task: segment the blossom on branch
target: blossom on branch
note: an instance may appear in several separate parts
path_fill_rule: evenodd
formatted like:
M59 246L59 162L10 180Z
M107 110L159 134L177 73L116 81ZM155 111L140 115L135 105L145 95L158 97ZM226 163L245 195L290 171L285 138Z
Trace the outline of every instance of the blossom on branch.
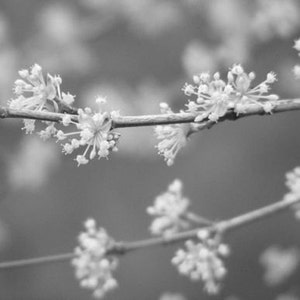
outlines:
M64 140L68 138L70 140L63 145L63 152L70 155L73 151L81 146L85 147L83 154L77 155L76 159L78 166L82 164L87 164L91 160L97 156L99 159L103 157L107 158L110 152L118 150L116 144L120 136L118 133L111 131L112 127L112 119L110 114L102 110L102 105L105 104L106 100L100 97L95 101L98 105L98 112L93 112L90 108L78 109L78 123L71 120L70 115L66 114L62 121L65 126L72 124L76 126L78 130L73 132L65 133L60 129L56 134L57 140ZM79 136L79 139L71 138L75 136Z
M199 231L198 236L200 241L195 242L191 240L189 240L185 243L186 249L179 249L176 253L172 260L172 263L177 266L179 273L188 276L191 280L196 281L201 280L204 284L205 290L210 294L215 294L219 292L220 288L220 282L225 276L227 272L223 262L221 258L229 255L229 249L227 245L220 243L219 238L217 237L211 238L206 230L204 229Z
M217 122L219 118L223 117L228 111L232 110L237 114L246 112L249 107L253 104L261 106L266 113L271 113L276 104L275 100L278 100L278 96L273 94L268 94L270 87L268 86L276 81L276 75L272 72L268 73L266 79L261 83L253 87L252 86L252 82L256 75L252 72L248 74L246 73L241 65L233 65L227 75L227 81L222 80L218 72L213 75L213 77L208 73L202 73L199 75L193 77L194 84L186 84L183 88L184 93L188 96L192 96L196 97L196 100L190 100L186 107L188 112L198 113L198 115L195 119L195 122L200 122L206 119Z
M262 106L266 113L271 113L276 104L274 101L278 100L278 96L274 94L268 94L270 89L270 85L276 81L276 75L273 71L268 73L265 80L259 84L254 87L251 87L252 82L255 78L255 73L251 71L248 75L240 65L234 65L228 73L228 82L233 88L233 93L232 98L234 105L234 110L237 114L240 113L246 112L247 108L252 104L256 104Z
M74 97L70 94L61 93L60 86L62 82L60 76L53 76L48 73L46 79L44 78L41 66L34 64L29 71L26 69L19 71L20 79L16 79L15 84L14 91L17 96L15 99L11 99L8 103L9 108L14 109L21 110L44 111L51 111L58 112L59 108L58 103L60 102L70 106L74 101ZM32 133L35 129L35 120L24 120L24 128L27 133ZM42 133L44 139L47 137ZM49 125L50 122L46 123Z
M79 242L79 246L74 249L75 257L72 261L72 264L75 268L75 275L80 281L80 285L84 288L92 290L95 298L102 298L107 292L116 288L118 284L115 278L113 278L112 272L117 268L118 262L117 257L107 255L107 251L111 248L114 243L111 237L107 235L106 231L102 228L97 229L95 220L89 219L84 223L86 231L81 233L78 238Z
M45 80L43 75L41 66L35 63L30 70L23 70L19 71L19 74L22 79L17 79L15 82L14 92L19 97L10 101L10 108L21 109L38 110L42 110L47 108L47 101L54 101L54 100L60 92L60 85L62 81L59 76L51 76L49 73L47 76L47 80Z
M187 211L190 202L188 198L183 197L182 192L182 183L180 180L176 179L169 185L168 190L164 193L158 196L155 200L154 205L147 208L147 213L155 218L154 219L151 224L150 229L151 233L155 235L162 235L168 237L175 233L188 228L189 226L189 222L183 218Z
M168 166L174 165L173 164L176 156L180 149L184 147L187 142L187 138L190 132L190 124L170 124L168 125L159 125L154 128L154 133L159 142L156 146L158 150L158 154L162 155ZM161 113L166 114L171 114L174 112L170 108L167 103L160 103Z

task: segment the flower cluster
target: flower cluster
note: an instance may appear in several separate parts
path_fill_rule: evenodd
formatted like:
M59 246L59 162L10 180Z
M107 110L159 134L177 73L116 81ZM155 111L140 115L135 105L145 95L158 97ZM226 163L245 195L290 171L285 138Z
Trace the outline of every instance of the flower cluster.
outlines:
M294 75L296 79L300 79L300 65L298 64L294 66L293 71ZM294 47L298 52L299 57L300 55L300 39L299 39L295 41Z
M112 273L116 268L118 264L117 258L112 256L108 256L107 252L112 246L114 242L107 234L105 230L101 228L99 229L96 228L96 222L92 219L88 219L85 223L85 229L87 230L79 235L79 246L75 250L75 257L72 261L72 264L75 268L76 277L80 280L81 287L93 290L94 297L101 298L109 291L117 287L117 281L113 278Z
M255 104L261 106L266 113L270 113L275 105L274 101L278 99L278 96L273 94L269 95L268 92L270 88L269 85L276 81L276 75L272 72L268 73L265 81L253 87L251 86L256 74L252 72L247 74L241 65L233 65L227 75L227 82L221 79L219 73L216 73L211 77L209 73L202 73L199 75L193 77L194 85L190 84L186 84L183 89L184 93L188 96L195 96L197 100L193 101L191 100L187 105L187 111L198 114L194 122L200 122L206 119L217 122L219 118L223 117L229 110L233 110L236 114L245 113L251 104Z
M96 101L99 107L98 112L93 112L90 108L78 109L76 117L69 114L65 114L61 121L63 126L75 125L78 131L66 133L62 130L59 130L55 127L56 123L47 121L43 121L48 126L39 132L39 136L45 140L55 135L60 142L78 134L79 138L71 138L63 146L63 152L70 155L75 149L85 145L85 149L81 155L77 155L76 160L79 165L88 163L89 159L105 157L112 151L117 151L116 144L119 138L119 134L115 132L111 131L112 125L112 116L113 112L110 114L102 110L102 106L105 102L104 98L99 97ZM18 97L9 101L9 109L40 111L57 112L62 112L65 108L72 109L72 113L77 111L70 106L74 101L74 96L61 92L60 86L62 81L60 77L48 74L45 80L41 68L38 64L34 64L30 70L22 70L18 72L22 79L16 80L14 90ZM35 129L35 120L29 119L24 121L26 133L32 133Z
M25 69L18 72L21 78L22 79L16 79L15 84L14 91L17 96L17 98L10 100L8 104L9 108L14 109L23 110L44 111L42 110L58 112L59 110L58 103L63 103L67 105L73 104L74 96L69 94L61 93L60 86L62 81L60 77L47 74L46 81L43 75L41 66L34 64L29 71ZM24 120L24 128L27 133L32 133L35 129L35 120ZM53 122L47 122L48 125L51 125L51 129L46 129L48 134L53 134ZM45 137L44 132L42 134L44 139Z
M79 164L77 165L86 164L98 155L98 158L107 157L111 151L118 151L116 144L120 136L118 133L111 131L112 123L111 115L108 113L102 110L102 105L106 102L104 98L99 97L96 101L98 105L98 112L93 112L90 108L78 109L78 123L73 121L72 120L70 115L66 114L62 121L63 125L67 126L71 124L75 125L78 130L73 132L65 133L61 130L57 131L56 135L57 139L61 141L69 138L69 142L66 142L63 146L63 152L70 155L73 151L81 146L85 147L83 154L77 155L76 160ZM73 136L79 136L77 139Z
M186 249L179 249L176 253L172 260L172 263L177 266L179 273L188 276L194 281L203 280L205 290L210 294L217 294L220 288L220 282L225 276L227 272L221 257L225 257L229 255L229 249L227 245L220 243L218 237L210 238L209 234L207 230L201 229L198 234L200 241L196 242L189 240L185 243Z
M176 178L169 186L167 191L156 198L153 206L147 208L148 214L155 217L151 224L150 229L151 233L155 235L162 235L166 237L170 236L173 234L189 227L189 222L184 219L188 207L190 203L189 199L183 197L182 192L182 182Z
M264 281L269 285L276 285L281 283L294 273L298 266L300 262L300 254L298 249L294 248L286 249L282 249L276 246L273 246L266 249L261 256L260 259L261 264L264 266L265 270L264 277Z
M158 154L162 155L168 166L174 165L173 164L176 156L180 149L186 145L188 136L190 131L190 124L170 124L168 125L161 125L154 127L154 131L156 138L160 141L156 147L158 150ZM160 103L160 107L161 113L166 114L171 114L174 112L170 108L167 103Z

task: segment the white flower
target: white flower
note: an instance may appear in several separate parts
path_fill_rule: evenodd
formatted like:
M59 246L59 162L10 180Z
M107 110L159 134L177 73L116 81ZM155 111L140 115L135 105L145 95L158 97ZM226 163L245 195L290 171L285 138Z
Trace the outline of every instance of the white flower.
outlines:
M154 205L147 208L147 213L154 217L150 229L151 233L155 235L162 235L167 237L173 234L189 227L189 222L183 218L186 212L190 202L187 198L183 197L182 192L182 183L180 180L176 179L169 185L168 190L164 193L158 196L155 200Z
M45 129L40 131L39 134L39 135L44 141L48 139L56 134L57 130L55 127L56 124L53 122L44 122L48 124L48 125Z
M256 75L252 72L248 74L246 73L241 65L233 65L227 75L227 82L221 79L219 73L215 73L212 78L208 73L202 73L199 75L193 77L194 85L190 84L186 84L183 89L184 93L188 96L193 96L197 98L194 100L190 100L186 107L188 107L187 112L198 113L198 115L195 119L195 122L200 122L206 119L216 122L229 111L232 110L237 114L246 112L249 107L249 105L254 104L261 106L266 113L270 113L277 103L273 102L278 99L278 95L269 95L267 94L270 88L269 85L276 81L276 75L272 72L268 73L266 80L254 87L250 87Z
M118 264L117 258L112 256L108 256L107 252L112 246L114 242L107 234L105 230L101 228L97 229L96 226L96 222L92 219L88 219L85 223L85 229L87 230L79 235L79 246L75 248L75 258L72 260L72 264L75 268L76 277L80 280L81 287L93 290L94 297L101 298L109 291L117 287L117 281L113 278L112 273L116 268Z
M219 73L215 73L212 80L208 73L202 73L198 76L194 76L194 81L195 85L190 85L186 84L183 89L184 93L189 96L193 95L197 96L195 101L190 101L187 105L188 111L193 112L197 112L200 114L195 118L195 122L200 122L206 118L216 122L219 118L223 116L227 113L229 106L229 98L232 92L231 86L227 85L224 81L220 79Z
M60 86L62 81L60 77L47 74L46 80L44 77L41 66L34 64L30 70L23 70L19 71L19 74L22 79L17 79L15 82L14 92L18 97L9 101L8 106L12 109L23 110L44 111L42 110L58 112L59 108L57 101L61 101L68 105L70 105L74 100L74 96L69 94L61 93ZM56 130L54 127L54 123L46 122L50 127L40 132L40 135L44 140L55 134ZM27 133L32 133L35 129L35 120L24 120L24 128Z
M228 73L228 82L233 88L234 93L233 96L234 105L234 109L237 114L246 111L250 104L255 104L263 107L266 113L270 113L276 104L274 101L278 100L278 96L274 94L266 95L270 89L269 85L273 83L277 80L274 72L269 72L267 75L266 80L262 82L254 87L251 87L252 82L255 78L255 74L251 71L248 75L240 65L234 65Z
M184 147L187 143L187 138L189 134L190 130L190 124L170 124L168 125L159 125L154 128L154 133L157 139L160 140L156 147L158 150L158 154L162 155L168 166L174 165L173 164L176 156L180 149ZM160 103L161 113L173 113L172 111L166 103Z
M18 97L19 98L14 99L9 102L9 108L17 109L42 110L46 108L47 101L53 101L60 93L61 77L48 75L46 81L42 73L42 68L38 64L32 65L31 71L25 70L19 71L19 75L23 78L15 81L15 85L14 90Z
M300 261L300 254L298 249L294 248L286 249L282 249L277 246L271 246L264 251L261 256L260 259L261 264L264 266L265 270L264 277L264 281L269 285L276 285L281 283L286 280L290 276L291 276L298 266Z
M62 93L62 99L61 99L64 103L68 105L72 105L75 100L75 98L74 100L75 96L70 94L71 93L67 93L67 94L63 92Z
M220 244L217 238L213 239L208 238L195 242L190 240L185 243L187 249L179 249L176 253L172 260L172 263L177 266L179 273L190 277L191 280L196 281L200 280L203 281L205 290L210 294L215 294L219 292L220 286L220 282L225 276L227 272L222 260L221 257L228 256L229 252L228 246L224 244Z
M35 120L29 119L24 119L23 121L24 125L25 126L20 129L25 130L26 134L32 134L34 132L35 128Z
M76 160L79 165L88 163L92 159L98 156L99 160L102 157L107 157L111 151L117 151L116 144L119 138L119 134L115 132L111 131L112 124L112 120L108 112L102 112L101 106L103 103L98 101L99 111L93 113L89 107L84 110L80 109L78 111L78 123L73 122L68 114L64 116L62 122L66 126L72 124L77 127L78 131L67 133L65 133L61 130L57 132L56 136L60 141L77 135L79 139L73 138L70 143L66 142L63 146L63 152L70 155L73 151L81 146L85 146L84 154L77 155Z

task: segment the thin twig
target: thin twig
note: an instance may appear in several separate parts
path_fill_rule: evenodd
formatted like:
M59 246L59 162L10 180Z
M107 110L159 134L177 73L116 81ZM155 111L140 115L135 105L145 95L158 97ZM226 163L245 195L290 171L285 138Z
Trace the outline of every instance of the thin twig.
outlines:
M284 210L300 201L300 200L293 197L286 197L282 200L272 204L247 213L238 216L230 219L218 222L210 226L205 227L205 229L211 232L218 232L223 233L241 228L244 226L274 215ZM133 251L155 246L165 245L178 243L190 239L196 238L199 228L192 230L181 232L167 238L160 237L130 242L117 242L112 248L107 251L107 255L122 255ZM0 269L7 269L37 265L56 262L66 261L72 259L75 255L72 253L66 253L57 255L11 261L0 263Z
M181 123L192 123L194 120L197 114L191 113L179 112L181 113L152 115L128 116L119 116L113 118L112 127L115 128L136 127L161 125ZM0 106L0 118L20 118L41 120L58 122L62 120L64 114L43 111L21 110L12 109ZM230 111L223 117L219 118L218 123L227 120L235 120L254 115L268 115L260 105L250 105L246 112L238 115L234 112ZM278 100L276 105L272 112L273 114L278 113L297 110L300 110L300 99L285 99L283 100ZM215 123L209 120L204 120L201 123L200 129L209 128ZM77 122L77 116L72 114L72 120Z
M69 260L74 257L74 253L66 253L62 254L52 255L34 258L24 259L22 259L14 261L9 261L0 263L0 269L9 269L22 267L38 265L56 262L59 262Z

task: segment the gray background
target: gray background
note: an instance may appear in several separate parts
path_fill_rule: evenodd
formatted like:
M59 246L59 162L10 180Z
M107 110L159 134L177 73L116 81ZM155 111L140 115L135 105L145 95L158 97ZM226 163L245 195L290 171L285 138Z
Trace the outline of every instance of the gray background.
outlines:
M86 218L93 217L117 240L134 240L149 237L148 227L151 221L144 210L177 177L184 182L185 195L191 199L193 211L212 219L224 219L259 207L280 199L286 193L284 174L300 163L299 112L291 112L269 117L253 117L234 122L226 122L191 137L190 143L178 156L173 167L167 167L156 152L152 129L146 128L123 129L118 152L105 159L77 168L72 156L64 156L59 145L52 142L44 144L33 136L25 136L21 129L21 120L2 120L0 128L1 143L0 170L0 261L70 252L75 247L77 236ZM90 105L98 94L106 96L109 102L123 114L159 113L158 103L166 101L176 110L183 109L187 99L181 88L194 72L220 70L224 75L233 62L242 63L248 71L255 71L259 82L271 69L277 73L279 79L273 90L283 98L299 96L299 83L293 80L291 67L300 60L292 48L293 42L300 34L300 13L298 1L291 1L294 9L286 15L279 8L279 15L267 25L259 19L259 13L264 13L261 1L156 1L152 0L102 1L42 1L0 0L0 95L2 104L13 97L12 88L19 69L27 68L35 62L41 64L47 73L60 74L63 80L62 89L76 95L77 106ZM262 280L263 270L258 261L259 255L268 245L275 244L286 246L299 244L299 223L295 222L291 214L285 213L250 226L227 237L233 253L226 262L229 272L218 300L233 294L243 299L273 299L277 293L292 289L297 292L299 274L295 274L290 283L272 289L265 286ZM164 291L183 292L189 300L209 298L202 291L202 283L193 283L178 274L169 261L177 247L143 250L121 258L120 266L116 273L121 288L107 295L106 299L157 299ZM0 299L91 299L90 292L79 288L69 262L10 270L0 271Z

